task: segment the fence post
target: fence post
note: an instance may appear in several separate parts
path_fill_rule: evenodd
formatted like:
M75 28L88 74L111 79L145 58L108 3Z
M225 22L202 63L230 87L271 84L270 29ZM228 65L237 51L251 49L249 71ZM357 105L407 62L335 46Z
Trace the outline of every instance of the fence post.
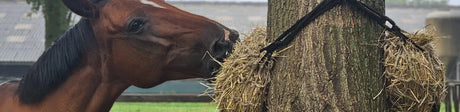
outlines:
M451 93L452 89L452 87L448 82L447 87L447 95L445 99L445 108L446 112L451 112L452 108L452 100L451 102L452 96L452 91Z
M458 87L460 86L456 85L454 86L453 87L453 100L455 112L459 112L459 104L458 91Z

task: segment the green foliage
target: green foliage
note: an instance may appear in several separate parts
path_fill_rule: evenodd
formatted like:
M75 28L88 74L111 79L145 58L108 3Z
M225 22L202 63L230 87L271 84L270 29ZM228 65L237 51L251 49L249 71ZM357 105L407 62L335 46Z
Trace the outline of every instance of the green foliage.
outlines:
M166 103L160 102L150 102L146 103L140 102L116 102L113 106L110 112L218 112L216 109L216 105L214 104L208 103L204 103L184 102L164 102Z
M31 7L33 8L31 8L33 12L37 12L41 7L42 6L44 5L42 5L45 0L26 0L27 3L33 6Z
M47 49L52 43L54 41L59 38L59 36L63 34L69 27L70 21L70 12L67 8L61 1L62 0L26 0L28 4L29 4L33 5L31 9L33 13L35 13L41 10L43 12L45 20L45 28L46 26L45 35L45 45Z

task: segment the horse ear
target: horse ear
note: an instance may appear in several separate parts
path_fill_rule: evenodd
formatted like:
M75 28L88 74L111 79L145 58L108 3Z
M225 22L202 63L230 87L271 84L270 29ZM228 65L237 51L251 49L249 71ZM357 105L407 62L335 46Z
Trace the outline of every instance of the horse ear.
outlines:
M96 6L97 6L96 4L92 2L94 0L62 0L65 5L73 12L83 17L92 18L96 18L98 15L98 10Z

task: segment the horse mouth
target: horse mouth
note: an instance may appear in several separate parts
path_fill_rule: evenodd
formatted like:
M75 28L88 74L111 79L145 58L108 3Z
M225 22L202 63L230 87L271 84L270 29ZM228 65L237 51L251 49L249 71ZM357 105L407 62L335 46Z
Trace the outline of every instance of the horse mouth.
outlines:
M209 68L210 72L210 76L207 78L212 78L217 76L219 73L221 68L222 68L224 61L225 63L225 58L227 58L231 53L231 51L227 51L222 57L212 57L212 59L210 61L210 66Z
M217 41L213 44L210 52L211 60L209 64L210 75L208 76L211 78L216 77L220 71L225 59L226 58L233 52L234 48L234 44L239 41L239 34L237 31L226 28L224 30L223 38Z
M208 78L212 78L217 76L220 71L221 67L222 67L225 60L233 51L233 47L234 43L230 41L227 41L223 44L215 45L213 50L210 55L211 55L211 58L209 63L210 67L209 65L210 74Z

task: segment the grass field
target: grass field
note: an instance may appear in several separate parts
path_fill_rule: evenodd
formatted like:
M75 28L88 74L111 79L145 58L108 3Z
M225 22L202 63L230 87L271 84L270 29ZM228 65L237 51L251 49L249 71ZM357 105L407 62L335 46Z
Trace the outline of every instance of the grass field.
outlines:
M152 103L134 102L116 102L113 106L110 112L219 112L214 108L216 108L216 104L206 103L202 103L174 102L170 102L160 103L156 102Z
M172 102L173 103L169 102L160 103L156 102L152 103L134 102L119 102L115 103L110 112L219 112L214 108L216 108L216 104L206 103L198 103ZM439 112L445 112L445 104L441 105L441 111Z

